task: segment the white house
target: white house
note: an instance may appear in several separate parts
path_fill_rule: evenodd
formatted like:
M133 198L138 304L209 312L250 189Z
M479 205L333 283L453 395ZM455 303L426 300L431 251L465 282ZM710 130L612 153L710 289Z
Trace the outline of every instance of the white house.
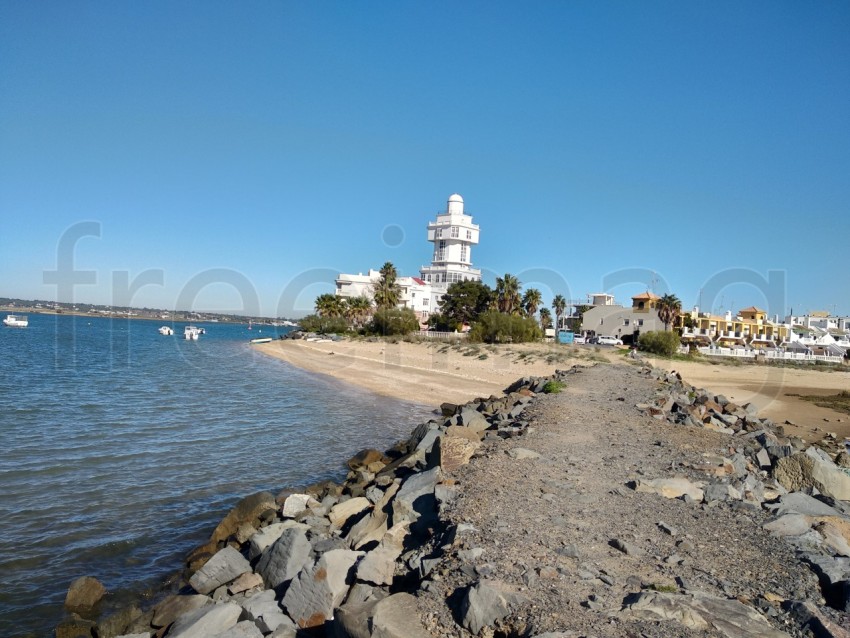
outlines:
M410 307L418 314L420 321L425 322L430 314L437 311L441 299L451 283L468 280L481 281L481 271L473 268L471 260L471 247L479 242L479 226L472 223L472 217L464 213L463 198L458 194L452 194L448 200L445 212L438 212L436 222L430 222L427 227L427 239L434 244L431 266L422 266L419 277L399 276L397 282L401 288L400 307ZM379 271L370 269L367 274L340 274L336 280L336 294L345 297L365 296L373 299L373 287L380 277Z

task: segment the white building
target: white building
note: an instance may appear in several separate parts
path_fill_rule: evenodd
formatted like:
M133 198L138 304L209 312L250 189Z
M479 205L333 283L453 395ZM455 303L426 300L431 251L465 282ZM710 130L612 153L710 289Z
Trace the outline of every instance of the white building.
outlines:
M422 322L427 320L431 306L431 286L419 278L405 276L396 278L401 291L398 307L402 308L406 307L414 310ZM367 274L340 274L335 282L337 295L348 298L362 296L374 300L374 286L380 278L380 271L370 269Z
M471 267L471 247L479 242L479 226L472 223L472 217L464 213L462 196L453 193L448 199L446 211L438 213L436 221L427 224L428 240L434 244L432 265L421 267L421 277L399 276L397 282L401 288L399 307L407 307L413 309L424 324L430 314L438 309L440 300L451 283L466 280L481 281L481 271ZM373 300L374 284L380 279L380 271L370 269L367 274L340 274L336 280L336 294L345 297L365 296Z
M481 271L472 267L471 248L479 242L479 226L472 222L472 217L464 213L464 202L461 196L456 193L450 196L447 203L446 212L438 212L436 221L427 224L428 240L434 244L431 266L423 266L420 270L421 279L431 285L431 305L432 311L437 308L443 295L451 283L469 280L481 281Z

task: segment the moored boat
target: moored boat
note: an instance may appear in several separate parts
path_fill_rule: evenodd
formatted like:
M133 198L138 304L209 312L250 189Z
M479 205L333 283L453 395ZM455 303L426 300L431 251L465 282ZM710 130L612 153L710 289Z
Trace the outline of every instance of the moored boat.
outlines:
M187 340L198 340L201 333L201 329L195 326L189 325L184 328L184 338Z
M23 328L28 326L28 317L24 315L9 314L3 321L3 324L9 327L19 327Z
M159 334L169 336L174 334L174 332L172 328L168 326L163 326L159 328Z
M254 344L268 343L272 341L272 338L268 337L264 338L259 338L251 339L249 343Z

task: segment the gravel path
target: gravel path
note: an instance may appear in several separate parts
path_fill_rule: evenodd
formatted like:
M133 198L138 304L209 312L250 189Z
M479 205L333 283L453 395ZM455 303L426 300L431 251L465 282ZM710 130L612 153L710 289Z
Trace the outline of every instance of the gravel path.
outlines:
M815 576L798 562L790 548L760 528L766 517L759 508L741 503L707 506L635 491L628 486L631 480L683 476L695 481L708 478L700 467L732 455L735 438L702 429L670 425L640 413L634 405L652 401L660 385L636 366L599 365L578 371L560 394L541 395L524 414L533 428L526 436L505 441L486 441L470 464L459 468L452 476L463 489L447 514L455 525L471 524L476 531L460 532L418 599L424 626L435 636L470 636L458 626L447 601L456 601L459 592L482 577L496 579L518 594L510 616L495 630L495 637L531 636L548 631L561 631L570 636L722 636L718 632L688 629L678 623L638 620L620 612L627 595L650 589L681 592L697 591L725 598L735 597L765 611L774 628L796 635L780 605L782 599L820 599ZM537 458L513 458L508 452L518 447L541 455Z

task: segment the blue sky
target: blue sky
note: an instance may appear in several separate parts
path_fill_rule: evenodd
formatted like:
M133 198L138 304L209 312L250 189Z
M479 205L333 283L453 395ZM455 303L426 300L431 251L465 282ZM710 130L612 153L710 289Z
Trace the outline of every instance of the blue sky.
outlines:
M303 315L318 293L331 291L335 272L360 272L392 260L403 274L416 274L432 255L424 227L454 191L460 193L483 234L471 256L488 280L507 271L542 289L547 304L554 293L574 298L605 289L622 300L649 287L717 311L760 305L772 314L822 309L850 315L846 252L850 227L850 8L847 2L245 2L0 2L0 296L56 299L57 285L44 283L78 222L94 221L100 236L82 236L72 249L75 269L93 271L93 282L70 288L74 302L117 303L121 278L156 281L130 294L132 305Z

